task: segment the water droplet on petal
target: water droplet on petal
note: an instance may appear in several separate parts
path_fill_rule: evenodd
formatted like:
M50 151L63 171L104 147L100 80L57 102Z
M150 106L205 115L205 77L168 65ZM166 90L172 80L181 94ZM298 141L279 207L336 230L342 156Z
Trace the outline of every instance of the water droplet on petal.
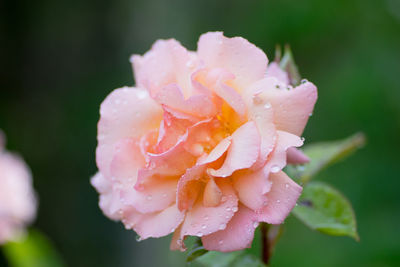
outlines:
M302 79L301 82L301 84L304 84L308 82L308 80L306 79Z
M271 106L271 104L270 103L266 103L264 106L265 109L269 109Z
M231 211L231 209L232 208L228 207L227 206L226 211L230 212L228 211Z
M280 171L280 167L276 165L275 165L271 167L271 171L272 173L276 173Z
M285 183L285 187L286 189L289 188L289 184L287 183Z
M204 223L202 226L202 229L206 229L207 227Z
M232 210L233 212L237 212L238 211L238 207L233 207Z
M203 233L202 232L198 232L197 235L198 237L202 237L203 235Z
M253 227L256 228L257 228L259 224L260 223L256 221L254 222L253 223Z
M136 241L139 242L143 240L138 234L136 237Z
M221 240L217 243L220 245L222 245L224 241L222 240Z
M220 224L219 229L222 230L226 228L226 224L225 223L221 223L223 224Z
M152 201L152 196L151 195L147 195L146 199L150 201L151 199Z
M282 202L278 199L278 200L275 201L278 203Z

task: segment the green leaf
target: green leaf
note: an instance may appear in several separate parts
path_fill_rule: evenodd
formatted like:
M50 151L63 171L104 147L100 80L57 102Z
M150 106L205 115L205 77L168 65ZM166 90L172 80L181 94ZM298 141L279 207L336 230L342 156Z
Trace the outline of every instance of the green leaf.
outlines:
M298 68L294 60L294 58L289 45L285 45L284 52L282 59L281 59L279 64L280 68L284 70L288 73L290 82L293 85L297 85L300 83L301 77L300 72L299 74ZM281 52L280 47L276 49L276 56L279 61Z
M348 236L352 237L358 241L359 239L356 227L356 221L354 212L348 200L339 192L337 190L326 184L321 182L312 182L305 186L304 187L303 192L298 202L298 204L293 210L294 215L312 229L314 229L326 234L340 236Z
M28 234L22 240L15 242L9 242L4 245L3 248L4 253L11 267L60 267L65 266L59 255L47 237L46 237L37 230L30 230Z
M304 184L311 180L315 175L323 169L343 159L351 154L361 147L365 144L365 137L363 133L358 133L343 140L324 142L311 144L304 147L303 151L310 159L310 163L303 166L290 166L286 169L289 176L293 178L298 179Z
M262 263L260 259L253 255L249 254L244 251L238 251L226 253L211 251L199 257L192 262L190 266L199 267L240 267L244 266L249 267L265 267L266 265Z

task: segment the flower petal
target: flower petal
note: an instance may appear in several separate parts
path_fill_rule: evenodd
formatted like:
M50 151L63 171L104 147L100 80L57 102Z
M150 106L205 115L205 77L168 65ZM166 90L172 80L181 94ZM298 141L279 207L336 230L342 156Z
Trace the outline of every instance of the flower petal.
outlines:
M176 228L180 225L184 218L184 213L179 211L176 205L171 205L171 206L159 212L147 214L143 214L138 221L133 227L133 228L142 239L146 239L150 237L155 237L155 238L164 236L174 232Z
M289 83L289 77L287 73L288 72L286 72L280 68L279 64L275 62L272 62L268 65L266 77L274 77L286 85L290 84Z
M293 147L292 147L287 150L287 162L290 164L304 164L309 162L310 160L311 159L300 150Z
M202 242L205 249L210 250L225 252L240 250L250 247L254 237L254 233L255 229L258 225L257 219L255 214L253 211L242 205L239 205L239 209L230 221L225 229L202 237Z
M228 70L236 76L234 83L240 88L244 88L251 83L264 77L267 68L268 60L263 51L243 38L239 37L227 38L223 36L222 32L210 32L200 36L198 44L198 54L200 59L204 61L205 65L210 68L222 68Z
M268 204L257 214L259 220L271 224L281 224L295 206L296 202L302 191L302 187L300 186L291 179L282 171L277 173L270 173L270 180L272 183L271 191L267 193Z
M165 85L172 83L178 83L185 91L183 92L186 98L192 94L191 80L190 76L197 64L196 54L188 52L179 42L173 39L167 40L159 40L153 44L152 49L142 56L134 55L130 58L133 65L135 80L138 86L149 90L154 97Z
M222 166L218 170L208 169L210 174L216 177L226 177L231 175L234 171L242 169L251 167L256 161L259 155L260 147L260 135L256 126L254 122L250 121L243 125L234 132L232 136L232 143L227 153L227 156Z
M238 199L230 182L225 179L217 179L216 183L221 191L222 192L222 196L220 205L213 207L207 207L203 205L203 201L198 200L191 209L187 211L186 217L182 226L181 237L188 235L193 235L200 236L207 235L225 228L227 224L232 218L238 207Z
M193 95L185 99L181 87L177 84L173 83L161 88L160 91L156 94L155 99L158 103L162 104L174 109L199 117L208 117L212 116L216 114L216 108L214 104L211 99L207 95L203 94L199 94Z
M261 169L256 171L250 171L239 173L233 175L233 182L235 190L238 192L238 196L241 203L242 203L252 210L257 211L263 208L267 203L267 198L265 193L270 191L271 183L268 178L269 172L265 169Z
M114 150L114 146L117 141L126 138L138 138L148 132L158 127L162 118L162 110L159 106L148 94L145 90L127 87L114 90L103 102L100 109L100 120L98 124L98 145L96 151L96 159L97 165L103 175L110 176L110 166Z

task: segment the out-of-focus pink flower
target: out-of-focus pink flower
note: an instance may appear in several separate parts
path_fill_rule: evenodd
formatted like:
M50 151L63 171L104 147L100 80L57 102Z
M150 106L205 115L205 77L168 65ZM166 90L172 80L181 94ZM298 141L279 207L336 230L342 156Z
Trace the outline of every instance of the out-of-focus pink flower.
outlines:
M5 143L4 135L0 132L0 244L18 238L24 231L26 226L34 219L36 212L36 200L34 191L32 185L31 173L28 167L23 160L18 155L5 151L4 147Z
M317 98L317 89L310 81L293 88L289 83L288 75L274 63L269 64L266 55L258 48L241 37L225 38L221 32L211 32L200 36L197 52L188 51L175 40L158 40L144 56L135 55L131 57L135 75L136 87L126 87L114 90L101 104L96 158L99 171L92 179L92 184L100 194L100 207L109 218L122 221L127 229L134 229L142 239L164 236L174 232L171 249L184 249L183 238L192 235L201 237L204 247L209 250L230 251L242 249L250 246L258 223L281 224L294 206L302 189L282 171L287 162L287 150L291 151L288 160L301 164L309 159L295 148L303 145L301 135Z

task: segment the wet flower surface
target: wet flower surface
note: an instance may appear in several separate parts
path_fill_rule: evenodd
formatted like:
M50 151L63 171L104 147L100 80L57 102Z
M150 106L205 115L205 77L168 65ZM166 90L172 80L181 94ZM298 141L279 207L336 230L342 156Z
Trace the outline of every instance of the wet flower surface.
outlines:
M288 163L304 163L309 159L297 148L303 144L302 133L317 99L317 89L312 83L305 80L298 86L292 87L288 74L280 69L276 62L269 63L266 55L258 48L241 37L225 38L221 32L212 32L201 35L196 52L188 51L175 40L158 40L144 56L135 55L131 57L137 87L126 87L114 90L101 104L96 159L99 171L92 179L92 184L100 194L100 206L105 215L112 219L122 221L126 228L135 230L141 238L160 237L173 233L171 249L184 249L183 239L189 235L200 236L204 246L207 250L227 251L239 250L250 246L254 236L254 231L260 222L280 225L293 208L301 192L302 188L288 177L282 170Z

